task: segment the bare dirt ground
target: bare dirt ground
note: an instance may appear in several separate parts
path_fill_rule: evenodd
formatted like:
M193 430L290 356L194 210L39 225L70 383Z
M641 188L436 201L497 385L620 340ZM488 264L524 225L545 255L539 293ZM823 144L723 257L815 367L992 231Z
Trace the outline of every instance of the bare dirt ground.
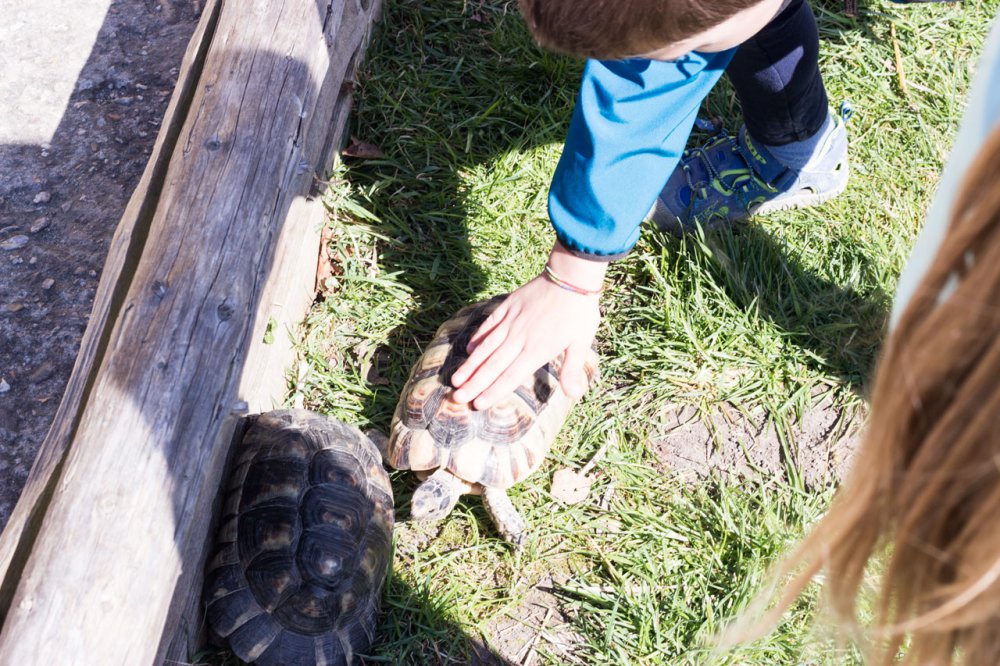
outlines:
M739 478L787 479L789 468L796 469L807 487L819 488L842 479L851 464L859 442L859 432L865 419L858 409L853 410L836 407L828 401L823 401L793 424L784 444L773 423L769 422L763 411L747 414L723 403L712 411L707 421L692 408L675 409L664 415L665 428L648 444L665 472L692 481L712 475Z
M0 9L0 164L0 527L5 525L56 410L74 362L111 237L144 168L171 93L182 58L200 13L200 0L5 0Z

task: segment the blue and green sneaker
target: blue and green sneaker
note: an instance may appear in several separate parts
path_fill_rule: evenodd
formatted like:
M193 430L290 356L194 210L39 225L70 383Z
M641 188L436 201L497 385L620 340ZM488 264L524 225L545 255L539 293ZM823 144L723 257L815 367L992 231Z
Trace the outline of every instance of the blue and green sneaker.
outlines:
M657 199L650 216L661 229L678 235L693 230L697 222L706 230L745 220L757 214L818 204L833 198L845 189L848 179L847 138L844 122L847 114L842 113L819 147L816 156L805 169L790 169L779 163L763 145L754 141L743 125L735 138L722 129L703 145L685 151L680 162Z

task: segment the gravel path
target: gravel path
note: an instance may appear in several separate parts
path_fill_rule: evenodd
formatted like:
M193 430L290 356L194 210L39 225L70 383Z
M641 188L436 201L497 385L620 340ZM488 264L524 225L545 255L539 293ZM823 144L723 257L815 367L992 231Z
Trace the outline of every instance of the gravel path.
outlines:
M199 0L128 1L108 0L5 0L0 7L0 169L0 526L5 526L64 391L86 324L109 242L151 150L185 50L200 13Z

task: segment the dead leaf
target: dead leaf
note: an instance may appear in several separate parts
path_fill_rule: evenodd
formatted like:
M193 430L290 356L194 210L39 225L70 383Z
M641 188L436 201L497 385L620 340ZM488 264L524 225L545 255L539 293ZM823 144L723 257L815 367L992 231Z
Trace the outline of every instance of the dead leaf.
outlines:
M582 475L568 468L565 468L554 472L551 491L553 497L567 504L577 504L587 499L592 483L592 479L586 475Z
M315 290L320 296L324 295L327 290L326 283L327 279L331 277L337 272L332 260L330 253L330 243L333 237L333 230L326 225L321 232L321 238L320 249L316 271L315 282Z
M347 146L341 151L342 155L364 159L374 159L384 157L384 153L381 148L371 143L352 136Z

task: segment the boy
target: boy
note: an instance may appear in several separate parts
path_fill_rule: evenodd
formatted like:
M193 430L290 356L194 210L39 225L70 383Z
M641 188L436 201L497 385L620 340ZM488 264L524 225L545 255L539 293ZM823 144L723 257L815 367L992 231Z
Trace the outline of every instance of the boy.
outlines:
M578 398L587 388L582 362L599 325L598 297L609 261L624 256L637 241L640 223L649 211L661 228L688 229L697 221L706 226L748 218L753 213L818 203L843 191L847 181L846 132L831 115L818 67L818 34L813 14L806 0L521 0L521 10L541 46L589 58L566 143L549 191L549 214L558 237L543 273L511 294L480 328L469 343L470 357L453 375L454 399L484 409L509 393L541 365L566 351L560 382L567 393ZM703 147L681 156L700 104L725 70L739 95L746 123L736 138L719 134Z

